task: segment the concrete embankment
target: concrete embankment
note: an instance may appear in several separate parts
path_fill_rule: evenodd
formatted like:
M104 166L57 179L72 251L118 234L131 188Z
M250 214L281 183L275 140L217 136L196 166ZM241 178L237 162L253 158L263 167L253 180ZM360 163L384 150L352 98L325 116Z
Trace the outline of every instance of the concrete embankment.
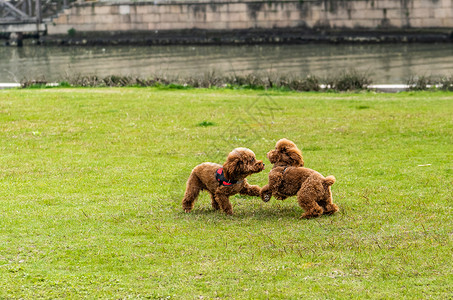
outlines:
M288 0L282 1L270 0L251 0L247 1L233 0L224 0L208 1L194 1L115 2L102 2L74 3L47 24L47 36L42 37L43 43L72 44L210 44L235 43L295 43L320 42L453 42L453 0L398 1L390 0Z

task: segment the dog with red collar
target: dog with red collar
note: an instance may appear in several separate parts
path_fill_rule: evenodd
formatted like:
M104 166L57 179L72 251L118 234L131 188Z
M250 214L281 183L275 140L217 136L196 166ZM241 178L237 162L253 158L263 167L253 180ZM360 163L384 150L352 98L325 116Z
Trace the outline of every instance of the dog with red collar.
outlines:
M228 197L238 194L254 196L259 197L261 189L258 185L250 185L245 178L252 174L261 172L264 168L264 164L262 160L257 160L253 151L246 148L237 148L228 154L226 162L222 165L208 162L200 164L193 169L187 181L185 194L181 204L186 213L190 212L193 208L200 191L205 190L210 193L212 207L216 210L221 209L227 214L233 214L233 209Z

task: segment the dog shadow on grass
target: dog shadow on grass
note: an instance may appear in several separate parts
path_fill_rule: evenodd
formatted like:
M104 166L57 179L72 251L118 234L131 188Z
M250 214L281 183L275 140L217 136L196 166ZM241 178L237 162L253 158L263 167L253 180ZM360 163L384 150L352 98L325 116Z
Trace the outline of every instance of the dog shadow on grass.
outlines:
M272 200L266 203L259 201L261 200L243 199L232 199L233 211L233 215L226 215L223 211L213 209L206 200L208 199L202 199L202 201L197 201L193 210L189 213L184 213L182 210L178 213L187 217L188 218L192 217L196 219L210 219L215 218L219 220L246 220L267 221L290 220L299 220L304 211L297 205L295 198L292 202L291 198L286 201ZM330 218L333 216L326 215L315 219L322 220L326 218ZM340 212L334 215L341 215L341 210Z

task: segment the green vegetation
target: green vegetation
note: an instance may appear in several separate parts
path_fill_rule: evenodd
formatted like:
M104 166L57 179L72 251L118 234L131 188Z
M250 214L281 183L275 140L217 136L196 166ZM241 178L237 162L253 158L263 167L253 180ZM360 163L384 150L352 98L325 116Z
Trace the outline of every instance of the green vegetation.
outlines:
M414 92L397 94L268 92L244 90L129 88L59 89L0 90L0 298L59 298L244 299L296 299L429 298L446 299L452 295L453 203L453 94L446 92ZM228 152L239 146L249 147L268 165L266 170L249 178L252 184L266 185L270 165L265 155L281 137L291 138L302 149L306 166L338 179L332 188L334 200L342 210L337 214L312 220L299 220L302 211L294 197L284 201L272 200L266 204L257 198L237 195L231 198L235 215L229 216L211 209L209 195L202 193L191 214L182 213L181 202L186 180L194 166L204 161L223 162Z
M146 78L142 78L134 76L121 76L113 75L104 77L100 77L96 75L72 75L65 79L60 84L66 87L70 86L75 87L155 87L175 89L204 88L254 89L259 90L271 89L275 90L298 91L319 91L322 85L333 91L349 91L366 89L368 85L372 82L368 74L363 74L355 70L348 70L338 74L334 74L325 79L320 78L316 76L310 76L302 77L293 75L273 73L265 74L258 74L254 73L246 74L218 75L213 71L205 73L199 76L190 76L186 77L157 75ZM23 80L22 86L28 88L36 85L41 86L42 81L30 80Z

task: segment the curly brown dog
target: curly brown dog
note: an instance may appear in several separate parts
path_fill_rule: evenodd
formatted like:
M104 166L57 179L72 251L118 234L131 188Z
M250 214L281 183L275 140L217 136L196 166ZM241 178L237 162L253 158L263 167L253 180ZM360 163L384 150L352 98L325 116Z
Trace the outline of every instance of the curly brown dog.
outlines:
M193 209L194 203L198 195L201 190L206 190L211 194L212 207L217 210L221 209L227 214L233 214L233 209L228 197L238 193L245 195L260 196L260 187L256 185L249 185L246 179L250 174L261 172L264 168L264 164L262 160L257 161L254 152L246 148L235 148L228 156L226 161L222 166L218 164L206 162L199 165L194 168L188 180L184 197L182 201L182 205L185 212L189 212Z
M335 184L335 176L330 176L324 177L319 173L311 169L305 168L301 151L297 147L292 141L286 139L282 139L277 142L275 149L268 152L267 156L272 164L275 164L269 174L269 183L262 188L261 193L262 200L266 202L273 196L280 200L283 200L291 196L297 195L298 203L306 212L300 218L310 218L317 217L324 214L332 214L338 211L338 206L332 202L331 185Z

